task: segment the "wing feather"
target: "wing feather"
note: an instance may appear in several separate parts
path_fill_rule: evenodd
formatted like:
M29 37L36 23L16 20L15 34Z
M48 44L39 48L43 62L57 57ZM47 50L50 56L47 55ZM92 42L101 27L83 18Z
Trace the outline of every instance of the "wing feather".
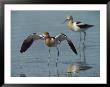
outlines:
M76 22L76 25L81 28L86 28L93 27L95 25L85 24L81 22Z
M75 47L71 40L67 39L67 41L70 47L75 54L77 54L76 48Z
M71 40L64 34L62 33L58 35L54 38L57 40L61 42L62 41L66 40L68 43L70 47L75 54L77 54L76 48L75 47Z
M33 34L28 36L23 42L20 50L21 53L25 52L32 44L34 41L35 40L41 39L42 41L43 37L43 36L35 34L34 32Z

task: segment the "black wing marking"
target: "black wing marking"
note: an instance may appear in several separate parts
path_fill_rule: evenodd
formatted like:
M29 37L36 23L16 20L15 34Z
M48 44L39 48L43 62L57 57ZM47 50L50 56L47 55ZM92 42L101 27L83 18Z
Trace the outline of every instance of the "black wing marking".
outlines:
M82 25L78 25L78 27L83 28L89 28L95 26L93 25L84 24Z
M77 55L77 52L75 47L71 40L67 39L67 41L69 45L73 52Z
M37 35L33 33L34 34L29 36L23 41L20 51L21 53L25 52L32 44L34 41L34 40L41 39L43 40L43 37L41 35Z
M86 28L93 27L95 25L85 24L81 22L76 22L76 25L81 28Z
M61 42L62 41L66 40L68 43L70 47L75 54L77 54L76 48L75 47L71 40L63 33L60 34L55 37L55 39Z
M21 53L25 52L32 44L34 40L33 38L28 38L24 40L20 50Z

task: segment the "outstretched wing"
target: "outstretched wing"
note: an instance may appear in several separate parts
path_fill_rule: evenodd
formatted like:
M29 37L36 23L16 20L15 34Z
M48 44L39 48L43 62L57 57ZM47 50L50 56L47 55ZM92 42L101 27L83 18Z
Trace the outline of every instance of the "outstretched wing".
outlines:
M66 40L68 43L70 47L75 54L77 54L76 48L75 47L71 40L64 34L62 33L58 35L55 37L56 40L61 42L62 41Z
M23 42L20 50L21 53L25 52L32 44L34 40L38 40L39 39L43 40L44 39L42 35L37 35L36 33L32 33L34 34L28 36Z

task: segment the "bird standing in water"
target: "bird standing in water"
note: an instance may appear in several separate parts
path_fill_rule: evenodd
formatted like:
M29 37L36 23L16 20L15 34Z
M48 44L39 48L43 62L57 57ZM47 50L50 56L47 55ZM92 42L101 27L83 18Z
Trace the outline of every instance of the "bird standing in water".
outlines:
M50 58L50 47L56 47L58 52L58 56L59 56L59 51L58 46L62 41L66 40L68 43L70 47L75 54L77 54L76 48L75 47L71 40L65 35L66 34L61 33L58 35L54 37L53 36L52 38L48 32L44 32L43 35L38 35L35 33L34 33L30 35L23 41L20 51L22 53L26 51L32 44L35 40L39 40L39 39L44 41L45 44L48 48L49 46L49 56ZM57 67L58 57L57 57L56 63L56 67ZM48 60L48 67L49 65L49 59Z
M87 29L94 26L95 25L86 24L79 21L75 22L74 21L72 16L67 16L66 21L65 19L64 23L67 22L67 24L70 30L72 30L74 32L80 32L80 44L82 40L81 39L81 32L85 33L84 34L83 48L84 54L84 62L86 62L85 53L85 43L86 31ZM80 59L81 57L81 51L80 53ZM81 46L79 46L80 48L81 50Z

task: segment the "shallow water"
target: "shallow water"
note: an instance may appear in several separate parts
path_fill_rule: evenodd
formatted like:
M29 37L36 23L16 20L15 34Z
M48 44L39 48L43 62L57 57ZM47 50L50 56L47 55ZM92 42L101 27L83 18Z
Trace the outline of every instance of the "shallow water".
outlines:
M68 15L72 15L74 19L74 21L82 21L82 22L91 24L95 25L95 26L87 30L86 43L86 49L85 54L86 52L86 58L87 64L92 67L92 68L85 70L80 71L77 76L80 77L99 77L100 75L100 12L98 11L12 11L11 14L11 76L14 77L18 77L21 75L19 74L24 74L29 77L42 77L55 76L66 77L67 75L67 68L70 64L74 64L80 60L79 51L79 33L72 32L72 31L68 29L67 24L62 24L62 23ZM66 34L74 43L77 49L78 53L78 55L75 55L69 47L66 41L62 42L60 46L59 45L60 55L58 59L58 67L55 66L56 61L57 57L57 49L55 48L51 48L51 56L48 68L48 48L45 46L43 41L35 41L33 44L25 53L21 54L20 52L20 48L24 39L29 35L35 32L39 34L41 34L46 31L47 31L51 34L49 35L55 36L62 32ZM58 69L58 73L57 71ZM50 74L49 72L50 70Z

